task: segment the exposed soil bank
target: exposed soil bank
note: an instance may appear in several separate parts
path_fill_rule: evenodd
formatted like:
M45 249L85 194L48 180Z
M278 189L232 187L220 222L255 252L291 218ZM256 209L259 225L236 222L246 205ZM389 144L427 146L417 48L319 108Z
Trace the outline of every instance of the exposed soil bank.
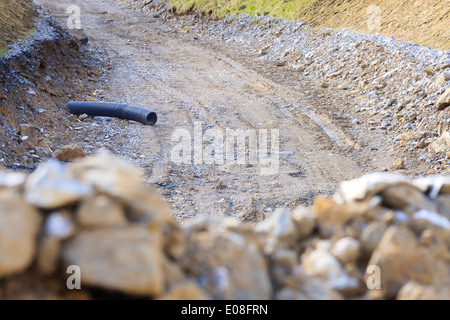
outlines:
M35 162L48 155L58 146L69 142L70 138L66 133L70 115L66 108L67 102L72 99L83 98L86 90L94 91L96 84L98 72L92 70L97 69L100 65L86 54L86 50L78 39L71 36L60 27L50 18L41 13L36 23L35 31L31 37L22 42L13 44L0 60L0 164L14 168L33 168ZM28 124L38 129L32 144L32 138L20 133L20 124ZM29 142L24 136L30 138Z
M450 11L448 1L434 0L417 0L413 1L395 0L321 0L299 1L286 1L275 4L271 1L252 0L232 1L193 0L189 1L179 0L171 0L170 4L179 14L189 13L195 10L222 18L227 14L236 14L243 13L264 15L291 20L292 19L303 21L310 25L322 28L347 29L354 32L377 33L422 45L430 46L437 49L450 50L450 25L449 21ZM147 6L155 1L146 1Z

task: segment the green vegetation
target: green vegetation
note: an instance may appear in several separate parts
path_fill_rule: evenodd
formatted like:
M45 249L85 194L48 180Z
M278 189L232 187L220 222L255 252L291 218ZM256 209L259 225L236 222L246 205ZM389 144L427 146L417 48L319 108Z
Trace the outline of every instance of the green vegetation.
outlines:
M170 0L172 6L176 8L178 12L186 12L193 10L210 13L220 19L228 14L233 14L246 13L252 15L257 15L262 16L267 15L284 19L289 20L297 19L300 12L303 9L309 4L309 0L228 0Z
M0 57L2 57L6 52L7 50L8 52L9 47L7 46L3 47L1 47L0 50Z

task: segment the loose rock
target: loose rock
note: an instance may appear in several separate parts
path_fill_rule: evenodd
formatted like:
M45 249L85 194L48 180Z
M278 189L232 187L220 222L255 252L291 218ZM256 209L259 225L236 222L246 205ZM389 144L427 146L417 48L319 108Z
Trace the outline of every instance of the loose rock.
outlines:
M0 191L0 278L20 272L26 269L31 263L34 257L36 249L36 237L38 233L41 219L36 209L22 201L20 197L15 193L4 191Z
M152 233L141 227L125 227L120 229L104 230L82 231L72 240L63 247L63 257L66 265L78 265L81 269L81 285L88 285L122 292L127 294L141 296L150 296L154 297L160 295L164 289L164 283L162 245L161 240L158 234Z
M439 98L436 103L436 106L437 110L443 110L449 106L450 106L450 87L446 89L446 90Z
M72 161L78 158L82 158L86 157L86 156L82 148L74 144L70 144L70 145L65 146L55 151L52 155L52 157L62 161Z
M71 177L67 169L62 163L55 160L49 160L33 172L28 178L25 184L25 198L30 204L43 209L53 209L72 204L94 193L94 189L89 185L83 184Z

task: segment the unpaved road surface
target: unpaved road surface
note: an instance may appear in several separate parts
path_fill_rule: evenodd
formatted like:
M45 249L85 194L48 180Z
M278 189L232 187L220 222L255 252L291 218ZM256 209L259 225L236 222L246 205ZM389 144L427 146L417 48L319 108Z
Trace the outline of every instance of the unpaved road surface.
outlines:
M36 2L64 26L68 18L67 7L77 4L81 9L81 20L84 33L89 37L89 47L103 54L111 67L104 72L103 90L99 96L102 101L126 103L155 110L159 118L156 126L145 126L131 121L94 119L104 132L112 132L106 139L116 154L128 158L145 169L146 177L172 206L175 214L180 220L202 214L221 214L235 216L247 221L258 221L278 207L311 203L313 196L320 193L329 194L334 192L339 182L372 171L382 170L389 167L395 157L382 148L369 154L359 148L359 144L339 127L339 123L315 112L325 98L331 106L340 103L339 96L330 94L317 100L313 86L298 75L294 77L288 72L284 83L271 78L280 78L281 69L273 66L264 70L245 59L239 49L225 44L211 43L206 39L181 32L180 22L155 19L118 6L113 0L72 0L68 1L40 0ZM187 132L191 135L185 137L192 145L193 155L200 149L194 138L199 136L199 127L205 140L206 130L226 136L227 130L250 130L257 134L279 132L279 151L271 153L272 159L279 159L279 167L271 174L263 174L264 165L259 158L257 163L233 164L229 162L206 164L204 158L193 157L192 163L178 164L172 153L181 141L172 141L174 134ZM87 139L80 134L80 141L85 149L98 148L106 138L97 136ZM265 142L259 139L258 154ZM208 148L208 142L203 141L201 148ZM383 146L382 139L372 144ZM267 144L270 152L272 144Z

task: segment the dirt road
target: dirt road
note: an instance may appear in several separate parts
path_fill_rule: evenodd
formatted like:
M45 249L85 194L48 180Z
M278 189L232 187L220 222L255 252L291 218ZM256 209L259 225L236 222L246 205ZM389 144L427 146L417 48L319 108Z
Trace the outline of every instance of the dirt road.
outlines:
M237 216L246 221L259 221L277 207L311 203L313 196L320 193L332 194L340 181L358 176L366 172L384 169L392 163L393 156L380 149L376 155L359 150L359 143L342 130L338 123L317 112L324 100L337 104L341 100L330 93L319 100L305 79L286 73L284 85L270 76L279 77L280 68L268 66L264 73L250 61L246 61L239 49L216 43L210 43L199 35L184 33L180 22L166 22L139 14L127 8L121 8L111 0L41 0L36 1L64 26L69 16L66 9L74 4L81 8L81 22L92 49L102 51L112 67L105 71L105 84L100 96L103 101L127 103L155 110L160 118L155 126L144 126L130 121L94 119L96 123L112 132L113 150L119 155L132 158L134 162L145 169L147 180L156 186L166 200L170 202L177 217L183 219L202 214L221 214ZM245 159L243 164L232 164L229 152L219 158L223 141L231 131L241 137L244 132L257 139L257 147L246 146L246 154L264 154L264 146L268 147L270 157L266 159L273 170L267 174L263 158ZM184 158L185 164L173 152L181 149L192 152L192 157ZM204 154L215 146L216 157L212 164L206 164L212 159ZM208 134L216 137L218 143L211 145L207 141ZM84 146L94 145L95 141L80 138ZM384 145L381 140L372 144ZM183 135L186 143L178 140ZM118 135L115 126L121 127ZM266 135L271 144L264 140Z

